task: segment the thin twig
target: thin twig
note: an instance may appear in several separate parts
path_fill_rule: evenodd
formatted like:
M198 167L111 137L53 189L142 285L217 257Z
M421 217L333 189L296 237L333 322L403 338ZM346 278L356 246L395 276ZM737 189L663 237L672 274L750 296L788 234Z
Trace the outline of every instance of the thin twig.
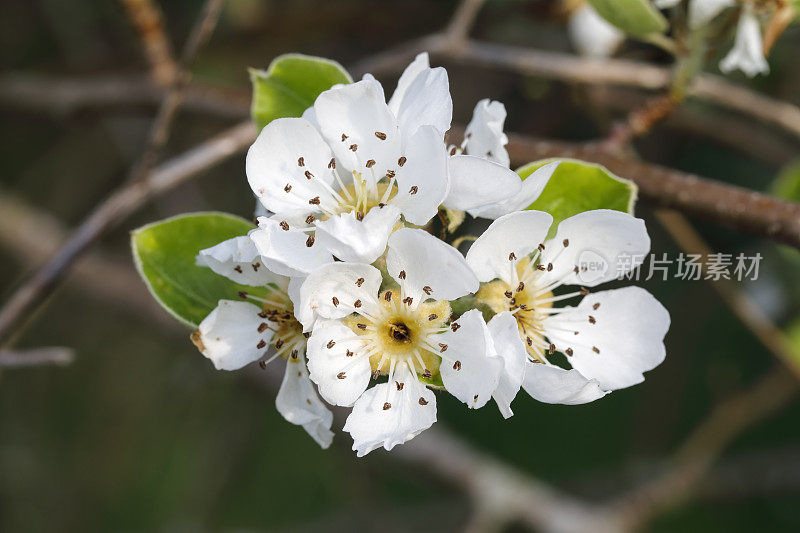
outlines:
M64 347L41 347L28 350L4 350L0 349L0 369L20 368L47 365L53 365L64 366L70 364L74 359L74 350Z
M189 66L201 46L207 41L218 19L224 0L207 0L199 19L193 28L182 53L180 70L167 91L150 130L144 151L131 170L128 182L97 207L84 221L63 247L26 283L16 291L0 311L0 340L6 338L17 323L55 286L76 260L95 240L134 211L153 194L160 192L171 186L165 187L151 168L169 135L171 125L190 79ZM208 142L210 158L201 153L200 159L214 163L227 157L241 148L237 143L243 139L252 142L254 128L247 122ZM183 173L178 180L166 180L171 184L187 176ZM187 155L197 158L197 152L190 151Z
M76 264L66 281L80 287L83 295L103 300L150 319L167 328L178 326L177 322L164 312L147 291L142 291L140 278L133 268L129 257L119 258L94 249L85 254ZM0 192L0 249L5 249L10 257L18 261L24 270L32 269L43 264L64 245L69 236L69 230L61 222L51 215L33 207L16 198Z
M796 397L799 389L797 379L783 367L778 367L764 376L751 388L718 405L704 421L696 427L674 456L673 462L662 474L638 487L618 500L610 506L628 530L640 527L655 516L679 505L691 497L699 482L708 471L712 463L733 440L755 424L771 415Z
M448 46L453 47L458 47L467 39L469 32L474 24L478 14L486 0L462 0L443 33L445 38L448 42Z
M121 0L124 6L129 19L139 34L146 57L150 65L151 79L157 86L168 86L174 79L178 70L165 29L162 11L152 0Z
M221 162L248 147L254 141L256 132L254 125L248 120L224 132L154 169L147 180L127 183L105 200L85 219L59 251L22 286L18 289L0 310L0 339L4 339L57 284L79 256L101 236L132 214L151 198L167 191L182 183L187 179Z
M738 318L772 354L800 379L800 356L784 332L778 327L773 322L747 293L739 289L735 281L724 279L719 279L710 282L709 284ZM701 256L700 265L705 266L712 251L705 241L684 216L677 212L668 210L660 210L655 213L656 217L672 238L686 252Z
M207 0L200 17L193 27L182 52L178 69L169 86L150 128L143 153L131 169L129 179L133 181L144 179L166 143L170 135L172 123L183 100L185 92L191 80L190 66L200 48L209 38L216 24L223 5L224 0Z
M154 85L141 76L107 76L72 78L14 73L0 74L0 104L9 109L51 113L62 119L67 115L89 108L124 107L160 104L165 96L165 89ZM249 115L250 101L250 91L195 85L187 87L182 108L226 118L243 119Z
M672 79L672 69L643 62L623 59L597 59L580 57L570 54L471 40L464 41L457 47L447 47L447 40L437 33L401 45L358 64L359 72L368 71L374 74L400 71L416 53L425 50L444 59L454 60L467 65L506 70L570 82L597 85L611 85L630 86L648 90L661 90L669 87ZM716 75L704 73L697 76L689 91L689 95L741 113L778 127L800 140L800 107L791 103L777 100L736 85Z

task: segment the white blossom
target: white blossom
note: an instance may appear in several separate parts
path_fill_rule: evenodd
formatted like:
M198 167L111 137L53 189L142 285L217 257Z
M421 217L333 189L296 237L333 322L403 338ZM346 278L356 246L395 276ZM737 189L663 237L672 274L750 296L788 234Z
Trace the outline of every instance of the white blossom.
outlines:
M429 68L427 54L420 54L404 72L391 99L386 103L382 86L371 75L353 84L336 86L320 94L313 106L300 118L283 118L274 120L264 127L247 154L247 176L254 193L272 216L259 218L259 230L252 235L261 256L282 264L274 269L288 275L305 275L321 264L337 259L348 261L371 263L383 254L389 234L404 222L423 226L435 215L446 199L452 197L465 208L478 207L505 199L517 193L522 185L518 176L507 168L482 158L463 155L448 157L443 135L450 127L452 107L447 74L443 68Z
M559 225L554 237L546 239L553 219L549 214L535 211L516 212L499 218L473 244L467 255L467 262L483 284L476 298L498 313L489 325L496 351L506 362L495 398L504 416L511 416L510 402L520 385L533 397L543 402L572 404L592 401L613 390L630 386L644 380L643 373L661 363L665 355L663 339L670 323L667 311L644 289L632 287L590 293L587 288L614 279L620 272L614 266L620 256L642 257L649 251L650 241L642 221L622 212L606 210L584 212L564 220ZM565 354L572 368L568 370L552 364L547 357L556 351ZM582 296L577 307L554 307L555 303ZM584 285L567 293L557 292L562 285ZM631 263L628 268L635 268L639 264Z
M584 3L572 12L568 21L568 31L571 42L579 54L590 57L599 58L610 57L625 40L625 34L600 16L594 8L588 3Z
M220 370L237 370L270 354L269 360L261 361L264 365L278 358L287 360L284 375L276 400L276 408L287 421L303 427L321 447L327 448L332 440L332 414L315 392L306 367L306 338L300 324L293 315L293 305L288 293L293 290L289 279L269 271L251 240L247 236L230 239L200 252L196 262L238 283L253 286L269 286L270 292L264 299L244 293L240 294L248 301L221 300L216 307L201 323L191 337L198 349Z
M353 407L344 427L354 438L354 449L360 457L381 446L388 450L410 439L431 425L436 419L436 396L425 385L439 378L445 389L471 408L479 408L487 402L499 384L503 361L495 352L489 331L479 310L470 310L451 322L451 301L478 290L478 281L458 251L422 230L405 228L395 231L389 239L386 260L387 273L398 287L382 289L382 273L371 265L337 262L322 266L307 277L295 299L297 315L307 330L313 330L309 342L309 367L311 380L317 384L322 397L332 404ZM369 387L370 376L386 375L386 382Z
M755 15L751 4L747 3L740 15L734 46L720 64L720 69L726 73L739 69L749 77L753 77L759 74L765 74L769 72L769 66L764 56L761 32L759 22Z

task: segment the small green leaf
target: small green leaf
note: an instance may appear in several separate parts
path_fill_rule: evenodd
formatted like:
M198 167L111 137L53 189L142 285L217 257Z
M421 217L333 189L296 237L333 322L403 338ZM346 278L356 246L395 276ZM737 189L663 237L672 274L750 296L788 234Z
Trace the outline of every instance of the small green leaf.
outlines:
M664 16L653 5L650 0L588 0L592 7L606 20L629 35L640 36L655 33L663 33L668 27L668 23Z
M800 160L796 160L784 167L779 174L772 185L772 190L775 195L786 200L800 203Z
M352 79L345 69L338 63L328 59L298 54L285 54L274 59L267 70L249 69L253 88L253 97L251 109L252 116L259 130L276 118L301 116L304 111L313 104L319 94L335 85L352 83Z
M133 256L138 271L153 296L164 309L184 324L195 327L214 309L220 299L237 299L239 291L244 290L262 297L268 289L243 286L215 273L209 268L195 265L195 259L199 251L231 238L245 234L255 227L250 222L229 214L213 212L205 212L182 215L144 226L132 232L131 241Z
M793 202L800 203L800 159L790 163L783 168L771 186L772 193L779 198ZM788 260L797 265L800 265L800 253L797 249L787 246L780 246L779 249L781 254Z
M564 219L585 211L599 209L610 209L632 214L637 196L637 186L631 181L618 177L600 165L572 159L558 159L561 163L555 171L539 197L528 209L549 212L554 218L553 229ZM540 167L557 159L547 159L530 163L518 169L517 173L524 179Z
M792 362L795 366L800 367L800 319L796 319L792 322L791 322L786 330L787 339L789 340L789 346L793 349L792 352L793 357Z

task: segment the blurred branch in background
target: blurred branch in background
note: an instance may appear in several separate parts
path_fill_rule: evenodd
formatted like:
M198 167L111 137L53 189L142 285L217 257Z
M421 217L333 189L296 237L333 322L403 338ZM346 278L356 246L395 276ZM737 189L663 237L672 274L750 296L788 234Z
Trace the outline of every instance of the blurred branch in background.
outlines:
M579 531L624 531L640 526L658 514L691 498L696 487L700 487L710 465L731 441L753 424L771 414L795 396L798 389L796 380L780 368L762 378L754 387L718 405L683 444L663 473L624 497L605 505L588 503L554 489L471 447L441 427L431 428L385 457L389 460L400 460L468 494L476 506L475 531L490 531L518 520L537 529L554 532ZM71 279L88 293L131 310L178 334L186 333L140 289L141 284L131 265L95 251L88 254L78 265ZM61 244L68 231L50 216L6 197L0 197L0 228L9 229L0 233L0 245L33 265ZM280 385L280 375L255 369L249 375L274 395ZM25 231L11 231L10 219L23 220ZM337 414L341 425L342 415L340 410Z
M516 521L544 531L622 531L641 526L656 515L691 498L716 458L741 433L794 398L798 389L796 379L780 367L759 380L754 387L718 405L687 439L662 473L608 504L593 504L571 497L485 455L437 426L395 450L387 459L405 461L466 492L473 500L476 512L468 526L473 531L491 531ZM127 100L146 103L162 102L143 157L130 174L134 178L101 203L70 237L57 221L0 195L0 235L0 242L31 265L56 254L0 311L0 338L9 334L38 302L54 289L71 266L97 239L151 199L249 146L257 132L248 120L150 171L153 162L169 136L170 125L182 101L198 109L234 116L247 113L245 102L231 104L216 95L189 86L188 66L216 20L221 2L210 1L185 49L180 68L186 75L174 74L166 91L145 83L130 87L104 80L90 93L68 81L59 86L64 93L52 102L36 102L35 80L5 77L0 83L0 98L70 110L88 103L86 97L113 104ZM800 246L800 207L768 196L624 157L600 143L585 144L547 141L512 135L507 149L516 164L549 157L572 157L597 162L638 184L644 200ZM587 60L568 55L469 41L468 33L483 1L467 0L461 4L445 33L424 38L361 62L355 71L398 72L415 53L424 49L459 62L582 83L623 85L655 90L669 86L671 69L626 60ZM692 87L690 94L778 126L800 138L800 110L795 106L767 98L704 73ZM166 317L139 288L132 267L116 264L102 253L90 253L76 267L73 280L102 297L144 310L161 323ZM769 326L734 294L725 297L746 324L766 346L777 353L785 348ZM158 54L144 43L152 66L159 62L168 41L161 30ZM127 1L128 9L157 9L150 2ZM22 357L26 354L3 351L0 356ZM278 384L273 379L262 379L274 391ZM29 235L10 230L22 227L32 231ZM144 39L143 22L136 23ZM9 224L4 217L10 217L17 222Z
M67 243L17 291L0 311L0 342L9 335L14 327L53 289L79 256L101 236L112 227L138 208L152 195L172 187L189 175L206 167L192 167L191 163L201 160L210 165L236 152L237 140L252 138L252 126L235 127L226 134L211 140L203 148L203 153L197 153L198 148L186 154L187 166L182 160L174 162L191 168L190 172L179 172L171 174L168 165L164 176L150 170L169 136L171 124L182 101L183 93L191 78L188 69L201 46L206 42L217 22L224 0L208 0L192 30L182 53L180 68L166 93L151 127L146 144L141 156L132 167L128 182L97 207L75 231Z
M134 182L143 179L158 158L160 152L168 140L173 122L178 110L182 104L185 92L191 80L190 68L200 48L207 42L219 18L225 0L207 0L200 17L192 29L183 50L178 68L170 82L150 129L144 149L140 157L131 169L129 179Z
M713 463L730 443L755 424L762 421L794 399L800 389L796 377L782 367L778 367L762 377L749 389L718 404L706 419L700 423L678 449L669 465L653 479L645 482L610 506L628 531L638 529L658 515L687 501Z
M399 71L418 52L425 50L438 57L452 60L471 66L508 70L523 74L583 84L629 86L649 90L659 90L668 88L672 79L672 69L643 62L624 59L596 59L579 57L569 54L470 40L465 40L456 47L451 40L439 35L431 35L399 46L360 63L354 69L356 74ZM738 112L776 126L800 140L800 108L790 103L773 99L732 83L715 75L704 73L699 75L689 89L689 95Z
M34 276L19 288L0 310L0 339L11 333L15 326L22 322L34 307L39 304L50 291L54 289L76 260L102 235L123 221L153 197L172 189L186 180L240 152L251 144L255 135L255 128L250 120L231 128L153 169L146 180L127 183L110 196L94 210L47 263L38 270Z
M165 89L157 86L140 76L136 77L107 76L89 78L85 77L72 79L59 77L22 74L0 74L0 103L6 107L40 112L45 111L59 116L68 115L89 108L93 109L145 105L157 105L164 99ZM228 119L246 119L249 113L250 94L240 91L203 86L190 85L186 90L182 108Z
M147 60L150 66L152 82L158 86L168 86L177 75L178 67L174 59L171 45L166 33L162 11L152 0L121 0L124 6L129 19L137 31Z
M45 365L54 365L63 366L71 363L74 359L74 350L64 347L41 347L28 350L0 350L0 370L4 369L21 368Z

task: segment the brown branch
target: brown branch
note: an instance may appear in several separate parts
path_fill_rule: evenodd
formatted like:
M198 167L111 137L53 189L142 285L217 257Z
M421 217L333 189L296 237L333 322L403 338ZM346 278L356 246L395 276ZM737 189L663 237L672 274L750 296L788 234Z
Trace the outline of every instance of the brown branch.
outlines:
M174 59L171 46L165 30L162 10L151 0L122 0L128 17L138 33L147 59L150 66L152 81L158 86L165 86L171 83L179 69Z
M620 156L607 150L600 144L583 144L542 140L516 135L509 135L508 149L512 162L517 165L540 159L551 158L572 158L599 163L618 175L631 180L638 185L640 198L655 206L674 208L686 214L730 226L749 233L774 239L800 249L800 204L793 203L747 189L706 179L695 175Z
M0 349L0 369L22 368L45 365L53 365L64 366L70 364L74 359L74 352L72 349L63 347L41 347L28 350L4 350Z
M247 148L255 138L255 128L249 120L222 133L158 167L151 172L148 179L135 182L128 182L104 201L85 219L59 251L22 286L18 289L0 310L0 339L5 338L48 293L60 281L64 274L74 263L97 239L124 220L151 198L175 187L194 175L215 165Z
M427 50L434 55L472 66L514 71L518 73L562 80L568 82L597 85L612 85L629 86L647 90L659 90L668 88L672 78L672 69L643 62L623 59L600 59L584 58L570 54L470 40L466 40L456 47L447 46L449 41L437 33L402 45L378 55L372 60L358 64L360 71L367 70L374 74L400 71L417 52ZM738 112L776 126L800 140L800 106L771 98L736 85L716 75L702 73L696 77L694 84L689 89L689 95Z
M15 109L27 109L37 112L48 112L61 117L89 108L119 107L160 104L165 94L165 89L154 85L141 76L130 77L116 76L69 78L18 73L0 74L0 105ZM186 90L182 107L225 118L244 119L249 115L250 92L225 88L191 85Z

